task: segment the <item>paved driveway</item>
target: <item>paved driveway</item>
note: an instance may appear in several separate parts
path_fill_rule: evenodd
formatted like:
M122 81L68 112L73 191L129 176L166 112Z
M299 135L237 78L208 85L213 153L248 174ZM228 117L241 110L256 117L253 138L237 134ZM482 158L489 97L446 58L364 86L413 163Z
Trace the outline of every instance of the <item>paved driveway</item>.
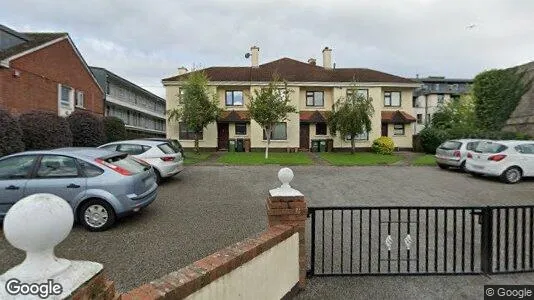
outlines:
M57 256L80 260L89 260L103 263L109 275L116 283L118 289L124 291L178 269L223 247L243 239L266 228L265 203L268 189L278 186L277 176L278 166L245 167L197 166L186 169L184 173L162 185L157 200L143 212L123 220L110 230L102 233L90 233L77 226L71 234L56 250ZM515 185L507 185L491 180L473 178L467 175L428 167L347 167L309 166L293 168L295 175L293 186L303 192L311 205L445 205L524 204L534 202L534 181L526 182ZM423 279L415 278L409 284L404 278L379 280L375 277L353 278L344 279L313 279L309 290L299 296L306 298L322 297L349 285L352 289L338 291L340 297L357 298L355 293L370 288L383 288L389 295L406 284L416 285ZM0 243L0 274L21 261L24 255L2 239ZM462 286L464 277L454 277L455 282ZM424 288L431 291L443 288L435 285ZM371 282L367 287L363 282ZM385 285L375 285L381 281Z

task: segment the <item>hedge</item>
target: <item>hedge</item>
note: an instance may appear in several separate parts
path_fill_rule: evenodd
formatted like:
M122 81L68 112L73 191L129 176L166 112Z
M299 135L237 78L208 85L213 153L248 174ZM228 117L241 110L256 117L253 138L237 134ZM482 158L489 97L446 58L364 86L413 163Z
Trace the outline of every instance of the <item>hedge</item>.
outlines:
M72 146L73 139L69 125L65 118L60 117L56 113L40 111L31 112L22 114L19 118L19 125L22 131L22 139L25 145L25 150L34 150L49 149Z
M22 131L16 119L9 114L6 110L0 109L0 157L14 153L24 151L24 143L22 140Z
M128 135L126 130L125 123L119 118L111 116L103 117L103 122L104 130L106 138L106 143L127 139Z
M73 138L73 146L80 147L96 147L105 143L106 139L102 118L86 111L75 111L67 117L67 118Z

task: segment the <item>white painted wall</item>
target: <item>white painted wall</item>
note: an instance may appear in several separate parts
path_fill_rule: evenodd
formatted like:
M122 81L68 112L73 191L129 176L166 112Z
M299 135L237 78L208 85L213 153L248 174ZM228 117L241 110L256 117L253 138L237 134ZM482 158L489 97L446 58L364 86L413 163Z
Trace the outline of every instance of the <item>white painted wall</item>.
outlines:
M250 261L204 287L186 298L192 300L216 299L220 300L231 299L253 299L257 300L280 299L292 289L299 279L299 243L298 232L289 237L289 238L266 251Z

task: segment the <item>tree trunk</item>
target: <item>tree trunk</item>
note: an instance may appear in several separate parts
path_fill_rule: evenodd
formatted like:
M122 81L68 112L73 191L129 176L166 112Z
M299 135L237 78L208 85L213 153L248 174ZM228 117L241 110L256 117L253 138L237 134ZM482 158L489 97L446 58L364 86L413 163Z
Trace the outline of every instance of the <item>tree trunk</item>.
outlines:
M271 137L270 137L272 129L268 129L270 130L266 130L267 140L267 145L265 151L265 159L268 159L268 155L270 143Z
M351 154L354 154L355 152L355 136L353 135L351 135Z
M195 132L195 140L194 145L196 154L199 154L199 137L198 132Z

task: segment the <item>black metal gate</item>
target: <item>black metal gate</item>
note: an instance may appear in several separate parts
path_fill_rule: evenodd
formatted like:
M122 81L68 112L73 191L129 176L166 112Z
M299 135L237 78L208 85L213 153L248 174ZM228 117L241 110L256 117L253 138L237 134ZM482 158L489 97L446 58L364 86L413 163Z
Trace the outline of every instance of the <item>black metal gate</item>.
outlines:
M309 207L310 223L310 275L326 276L347 275L435 275L508 273L533 271L534 206L445 207Z

